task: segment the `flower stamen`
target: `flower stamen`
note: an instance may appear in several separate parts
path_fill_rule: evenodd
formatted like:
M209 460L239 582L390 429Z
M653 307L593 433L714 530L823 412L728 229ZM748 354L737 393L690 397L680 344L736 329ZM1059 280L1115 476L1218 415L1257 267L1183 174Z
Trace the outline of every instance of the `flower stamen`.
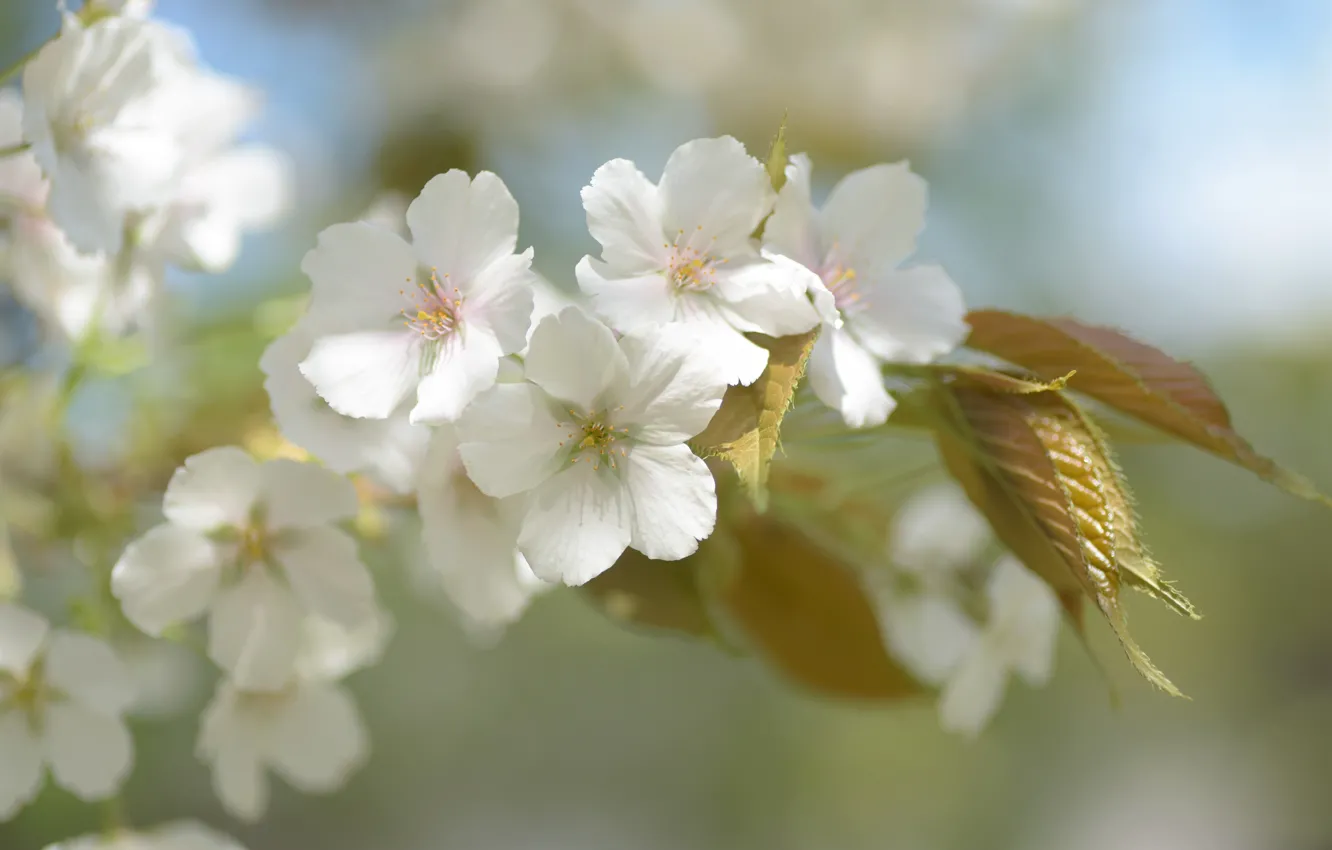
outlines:
M405 325L419 333L428 340L439 340L451 335L461 323L460 315L464 300L459 289L455 286L450 290L448 284L449 273L445 273L441 281L436 268L431 267L429 279L416 282L414 291L400 290L401 294L409 300L411 306L401 312ZM410 285L414 281L409 277L407 281Z

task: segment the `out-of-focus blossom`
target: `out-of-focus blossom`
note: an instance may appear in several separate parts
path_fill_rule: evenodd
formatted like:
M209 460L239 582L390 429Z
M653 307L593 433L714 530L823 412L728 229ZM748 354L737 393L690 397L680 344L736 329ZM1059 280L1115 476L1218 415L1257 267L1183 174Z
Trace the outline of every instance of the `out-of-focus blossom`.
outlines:
M128 775L133 761L133 742L122 716L134 698L130 676L112 649L106 643L84 634L52 630L40 615L8 603L0 603L0 819L7 819L37 796L48 766L56 783L81 799L91 801L112 796Z
M332 319L343 330L320 335L300 370L332 408L348 416L385 419L415 391L411 421L453 421L474 397L494 383L500 358L524 348L532 310L531 250L515 255L519 208L498 176L484 171L473 180L456 169L431 180L406 212L412 244L390 231L361 222L327 228L301 266L313 283L311 313Z
M654 185L629 161L617 158L600 167L582 193L590 232L603 248L600 261L587 256L577 264L577 278L595 311L617 330L627 332L675 322L687 325L699 338L699 356L715 361L730 383L752 384L767 364L768 351L745 338L746 331L779 336L809 331L819 320L806 295L815 276L791 259L762 256L750 237L772 206L773 193L764 167L731 137L690 141L676 149L667 162L659 185Z
M387 620L381 617L352 631L314 617L304 623L296 676L284 689L274 692L249 692L224 679L204 714L197 746L197 756L211 766L214 788L228 813L246 821L257 821L267 809L269 797L268 771L275 772L296 789L309 794L330 793L341 786L369 757L369 739L352 695L337 682L353 671L377 660L389 634Z
M985 629L945 684L940 701L940 721L945 729L974 736L987 724L997 710L1011 672L1016 673L1034 687L1044 686L1052 674L1059 621L1059 604L1052 590L1012 556L1005 556L995 565L987 586L989 610Z
M48 846L45 850L245 850L235 840L194 821L184 821L170 824L146 831L126 831L118 830L111 833L94 834L64 841Z
M523 498L517 495L501 500L484 495L468 477L457 453L458 441L453 428L443 425L435 430L417 488L423 538L428 558L429 569L462 616L471 636L481 642L493 640L503 628L520 617L533 597L550 586L534 575L517 546L523 517Z
M718 408L725 388L724 376L709 359L698 355L699 339L676 325L617 338L608 328L572 307L554 316L544 319L533 334L525 364L527 384L499 384L478 399L459 422L460 453L469 476L487 496L505 498L530 491L518 538L519 548L537 576L548 581L579 585L606 571L629 545L655 559L677 560L691 554L712 531L716 520L715 484L707 466L684 442L703 430Z
M926 199L926 184L903 163L878 165L849 174L837 184L821 210L811 204L810 158L800 153L792 157L786 169L787 180L764 230L764 247L794 259L819 275L810 288L824 325L808 363L808 380L813 391L824 403L840 411L849 427L881 425L896 404L884 387L879 362L925 363L953 350L968 334L961 291L938 266L897 267L914 251L916 235L923 228Z
M355 540L332 524L355 516L358 504L352 483L327 469L282 458L259 464L238 447L209 449L188 459L168 484L163 507L166 520L129 545L112 572L112 590L131 622L150 635L209 612L209 655L241 688L276 691L290 683L298 651L301 625L308 613L320 614L354 630L378 616L372 579L359 558Z

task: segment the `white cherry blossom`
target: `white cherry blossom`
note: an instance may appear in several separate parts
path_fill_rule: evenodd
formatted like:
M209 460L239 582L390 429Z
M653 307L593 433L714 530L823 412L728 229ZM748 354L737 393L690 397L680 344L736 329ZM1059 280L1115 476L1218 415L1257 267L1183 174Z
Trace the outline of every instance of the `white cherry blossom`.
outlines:
M115 831L110 834L102 833L88 835L50 845L45 850L245 850L238 842L201 824L191 821L182 821L143 831Z
M313 617L304 624L296 677L278 692L251 692L238 688L233 681L223 680L204 714L196 749L198 757L211 766L214 789L228 812L244 821L257 821L268 808L270 769L296 789L309 794L329 793L341 787L369 756L369 738L352 695L337 680L377 659L389 634L386 619L380 618L353 632Z
M915 249L915 238L924 225L926 184L903 163L878 165L849 174L836 184L822 210L811 205L810 159L801 153L790 158L786 171L787 178L764 230L764 248L797 261L819 275L809 288L824 325L808 363L807 382L821 401L840 412L850 427L864 427L883 423L895 406L880 373L880 362L925 363L953 350L968 334L961 292L941 268L930 265L898 268Z
M409 416L413 422L453 421L476 395L494 384L500 358L524 348L532 310L531 250L515 255L519 207L498 176L484 171L474 179L455 169L432 179L406 211L412 244L390 231L364 222L334 225L321 233L316 247L308 253L301 267L313 283L311 312L352 323L353 329L319 336L300 370L332 408L350 417L387 419L414 392L417 401Z
M192 71L194 59L187 34L155 21L114 15L85 27L70 17L60 35L44 46L26 66L23 77L25 135L39 164L51 182L48 213L80 251L116 253L123 243L126 214L158 204L166 198L182 164L183 150L174 120L173 88Z
M129 545L112 572L112 590L129 620L148 634L160 635L164 629L209 613L209 655L241 688L280 690L290 681L298 652L300 627L308 612L321 615L354 629L374 619L377 609L371 576L359 559L355 539L332 524L355 516L358 502L351 482L327 469L280 458L260 464L238 447L213 448L192 457L174 474L164 497L165 521Z
M436 428L418 483L418 502L429 571L462 616L471 636L482 643L494 640L507 624L519 619L533 597L551 586L535 577L518 547L524 504L521 496L498 499L484 495L468 477L458 454L458 438L450 426Z
M573 307L543 320L533 334L525 364L527 384L499 384L475 401L459 422L460 453L468 475L483 493L501 499L530 491L517 542L535 575L547 581L579 585L606 571L629 545L655 559L676 560L690 555L713 530L716 516L715 485L707 466L684 442L702 431L720 406L726 379L708 358L698 356L699 339L678 325L631 333L618 340L610 329Z
M596 312L618 331L631 332L671 322L686 323L699 337L699 355L718 363L729 383L751 384L767 365L767 351L744 337L747 331L779 336L809 331L819 320L805 293L816 282L812 273L787 258L761 254L751 236L772 206L773 194L765 169L732 137L694 140L677 148L666 163L660 183L654 185L629 160L615 159L598 168L582 195L590 232L603 248L600 260L585 256L576 267L577 279Z
M359 419L339 414L324 401L300 372L299 365L308 355L319 334L317 317L307 315L294 327L267 347L260 361L273 415L283 436L321 460L329 468L339 473L368 472L396 491L406 493L413 489L430 435L428 427L409 422L411 401L404 403L386 419Z
M1013 556L1005 556L996 563L987 586L989 605L988 619L983 632L945 684L940 699L940 723L947 730L974 736L988 723L998 709L1010 673L1016 673L1035 688L1044 685L1052 674L1059 621L1059 604L1052 590Z
M133 761L132 739L122 717L134 698L130 675L108 644L84 634L52 630L44 618L24 608L0 601L0 820L7 819L39 794L47 767L56 783L87 802L112 796L128 775Z
M893 574L872 576L885 642L890 652L925 683L942 684L974 644L980 631L972 618L964 612L958 601L963 591L958 573L975 564L991 541L990 528L956 485L943 483L917 492L896 512L890 531L888 554L894 568Z

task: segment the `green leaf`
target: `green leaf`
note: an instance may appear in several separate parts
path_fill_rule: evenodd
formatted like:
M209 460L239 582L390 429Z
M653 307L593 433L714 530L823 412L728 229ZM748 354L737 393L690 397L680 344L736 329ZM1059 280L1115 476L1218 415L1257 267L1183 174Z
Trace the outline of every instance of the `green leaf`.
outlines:
M1306 479L1285 469L1260 454L1235 431L1225 405L1198 369L1111 328L1088 325L1066 318L1045 319L987 309L967 315L972 329L967 346L996 355L1050 381L1076 370L1068 379L1068 387L1204 450L1251 471L1263 479L1299 497L1332 506L1332 502Z
M780 443L780 426L793 399L818 333L816 329L810 333L779 338L751 335L751 340L769 350L769 362L761 376L751 386L733 386L728 388L720 408L704 431L689 443L700 457L719 457L733 465L750 499L760 511L767 507L767 482L771 461Z
M786 180L785 168L788 162L788 154L786 140L787 120L788 116L784 114L779 130L773 139L765 165L766 170L774 190L779 192L785 184Z
M8 601L17 598L22 588L22 579L12 547L7 526L4 521L0 519L0 601Z

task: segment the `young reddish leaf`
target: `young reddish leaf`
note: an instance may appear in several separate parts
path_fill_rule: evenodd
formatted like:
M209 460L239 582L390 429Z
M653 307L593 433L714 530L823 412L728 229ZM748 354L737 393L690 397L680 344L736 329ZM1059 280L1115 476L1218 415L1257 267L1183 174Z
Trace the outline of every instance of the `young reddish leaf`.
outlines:
M767 515L754 514L734 526L735 539L739 545L740 569L730 582L719 589L719 604L739 630L770 662L793 680L824 695L867 700L892 700L923 692L921 686L886 653L875 614L855 573L792 526Z
M768 365L760 377L750 386L733 386L728 388L720 408L704 431L689 442L700 457L719 457L733 464L752 502L762 511L766 506L768 469L780 442L780 427L805 371L805 365L818 333L816 329L808 333L778 338L755 335L752 340L770 351Z
M981 310L967 315L972 331L967 343L970 348L988 352L1029 370L1045 380L1055 380L1075 370L1068 380L1068 387L1249 470L1265 480L1300 497L1332 505L1310 482L1257 453L1233 428L1227 409L1198 369L1111 328L1087 325L1068 318L1044 319L995 310Z
M1015 394L971 386L941 386L954 413L950 427L937 433L945 464L1011 551L1052 586L1072 614L1070 595L1077 590L1094 601L1107 619L1133 663L1145 677L1171 694L1181 694L1154 666L1129 635L1119 597L1121 582L1149 591L1181 611L1193 615L1192 607L1164 581L1141 545L1127 489L1096 429L1069 400L1057 392Z

